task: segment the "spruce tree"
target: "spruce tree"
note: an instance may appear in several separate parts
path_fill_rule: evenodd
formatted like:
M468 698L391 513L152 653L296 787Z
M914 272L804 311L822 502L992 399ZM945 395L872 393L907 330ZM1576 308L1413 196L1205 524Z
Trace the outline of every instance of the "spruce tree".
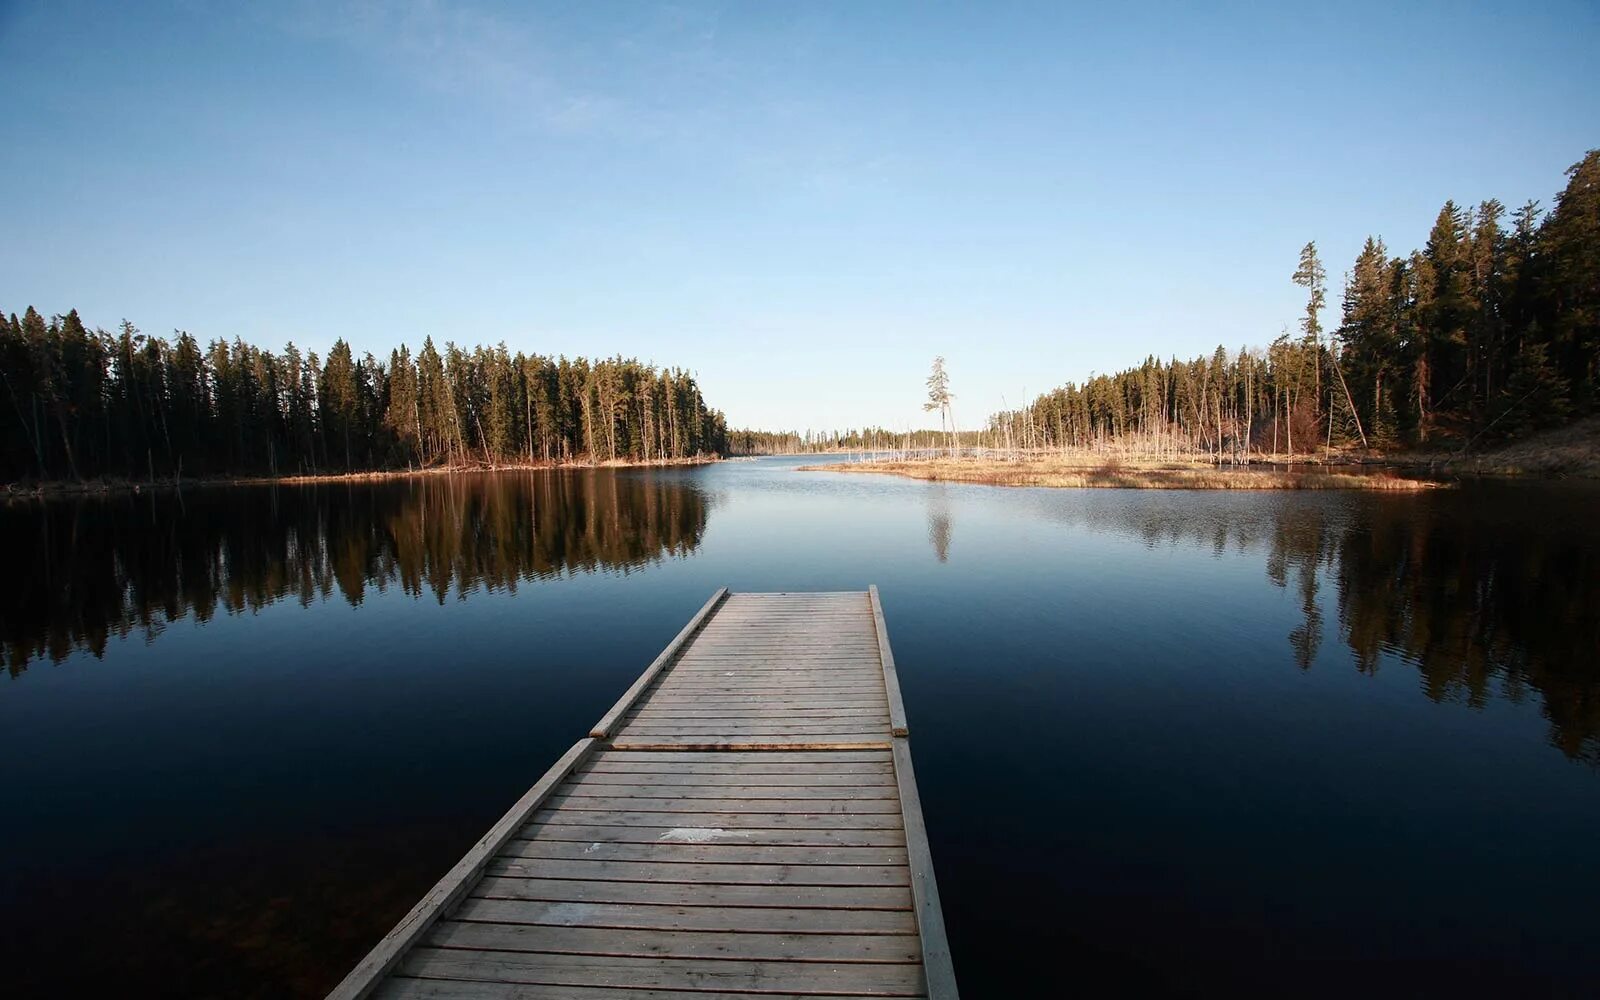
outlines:
M1585 413L1595 408L1600 390L1600 150L1591 150L1567 171L1568 181L1540 232L1541 251L1545 259L1545 280L1543 284L1543 312L1548 318L1552 356L1563 376L1576 386L1579 405Z
M1512 437L1534 430L1562 425L1571 414L1568 385L1548 356L1547 347L1541 340L1536 325L1523 337L1523 345L1515 356L1505 388L1498 401L1499 413L1493 426L1496 433Z

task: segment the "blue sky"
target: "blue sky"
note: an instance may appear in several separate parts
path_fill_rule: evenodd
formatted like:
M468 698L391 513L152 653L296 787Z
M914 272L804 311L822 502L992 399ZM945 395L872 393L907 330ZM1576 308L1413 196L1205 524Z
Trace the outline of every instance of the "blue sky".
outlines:
M381 355L400 341L506 342L513 350L634 356L691 368L733 424L773 427L924 426L921 383L933 354L947 355L963 424L1065 381L1163 356L1264 344L1296 319L1303 298L1288 279L1304 241L1318 241L1334 288L1326 321L1336 322L1338 280L1369 232L1401 252L1421 244L1443 199L1551 202L1567 167L1600 141L1600 5L1575 4L1165 5L798 3L280 3L0 3L0 219L0 308L79 312L108 329L125 317L144 329L325 349L337 336Z

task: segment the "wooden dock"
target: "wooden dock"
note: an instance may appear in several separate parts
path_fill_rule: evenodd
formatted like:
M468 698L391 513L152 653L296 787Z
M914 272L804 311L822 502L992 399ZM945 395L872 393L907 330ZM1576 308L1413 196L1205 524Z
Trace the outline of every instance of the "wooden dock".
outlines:
M876 587L866 592L757 594L717 592L583 740L572 747L330 994L330 998L517 998L521 1000L730 1000L740 998L958 997L909 752L905 714Z

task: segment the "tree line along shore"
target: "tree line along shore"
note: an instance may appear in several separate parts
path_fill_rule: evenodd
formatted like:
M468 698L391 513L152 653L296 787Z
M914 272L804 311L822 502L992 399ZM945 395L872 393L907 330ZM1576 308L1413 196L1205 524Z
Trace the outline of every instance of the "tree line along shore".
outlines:
M1149 357L1137 367L1060 386L1016 410L994 414L980 430L897 434L878 428L827 435L730 431L734 449L803 452L839 450L898 451L899 473L996 482L1093 479L1082 485L1126 485L1143 469L1151 483L1215 479L1183 466L1387 462L1451 472L1600 474L1600 436L1593 428L1600 412L1600 151L1591 151L1567 171L1568 182L1547 213L1534 201L1510 213L1492 198L1470 209L1449 201L1441 208L1423 249L1392 256L1381 237L1369 237L1344 278L1339 324L1325 332L1321 318L1327 295L1326 271L1314 243L1307 243L1289 279L1306 291L1306 308L1295 333L1285 332L1264 348L1225 349L1187 361ZM943 405L930 377L930 411ZM942 449L951 459L904 453ZM1299 473L1284 473L1282 483L1311 481ZM1216 481L1237 486L1250 476Z
M1325 333L1320 318L1326 299L1326 275L1314 243L1306 244L1291 279L1308 293L1297 336L1286 332L1264 349L1218 350L1187 362L1147 358L1141 366L1044 393L1023 410L996 415L991 424L1024 447L1090 447L1102 441L1133 438L1154 454L1201 453L1243 462L1262 452L1295 456L1352 447L1381 453L1489 448L1594 413L1600 401L1600 149L1567 170L1568 183L1547 214L1533 201L1510 213L1493 198L1471 209L1446 201L1422 249L1392 256L1381 237L1369 237L1344 278L1339 326Z
M241 341L148 337L125 321L116 334L87 329L74 310L47 320L33 308L0 320L0 484L72 484L343 477L446 469L686 462L724 455L890 451L928 466L914 474L997 482L1020 481L1015 462L1035 463L1034 482L1133 485L1141 468L1152 485L1214 480L1184 465L1387 461L1444 471L1597 475L1600 469L1594 433L1579 433L1541 452L1537 434L1600 420L1600 149L1568 168L1567 183L1548 212L1532 201L1511 212L1493 198L1470 209L1447 200L1422 248L1401 257L1370 236L1344 278L1339 324L1324 331L1327 274L1314 242L1306 244L1290 279L1307 292L1300 326L1260 348L1225 349L1187 361L1149 357L1139 366L1061 386L963 433L953 426L949 377L937 359L926 410L940 412L942 429L896 432L879 427L827 434L728 428L723 413L708 407L692 374L619 357L592 361L508 352L507 347L399 347L385 360L355 353L340 339L323 360L290 344L278 355ZM958 477L922 451L969 452ZM983 463L1002 458L1008 467L982 471L969 454L981 448ZM1286 472L1281 484L1312 481ZM1483 461L1497 449L1515 459Z
M672 464L720 454L726 449L726 419L707 404L693 376L679 368L659 368L621 357L595 360L510 353L504 345L466 350L448 342L441 353L429 336L415 354L401 345L384 362L368 354L358 358L341 338L323 360L290 344L278 354L238 340L213 340L206 348L184 331L169 339L145 335L126 321L116 334L86 328L75 310L48 320L31 307L0 322L0 483L53 486L152 483L199 479L236 480L347 477L438 469L529 467L571 464Z

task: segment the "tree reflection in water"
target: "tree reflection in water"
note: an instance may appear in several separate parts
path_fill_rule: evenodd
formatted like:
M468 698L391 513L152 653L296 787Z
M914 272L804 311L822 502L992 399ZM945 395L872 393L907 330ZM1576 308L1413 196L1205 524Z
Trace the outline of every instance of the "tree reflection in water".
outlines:
M1358 671L1375 674L1387 653L1419 669L1423 695L1436 702L1454 701L1480 708L1496 697L1517 701L1536 696L1551 727L1550 742L1571 758L1600 767L1600 524L1592 517L1600 498L1593 489L1481 484L1424 496L1363 496L1354 502L1335 496L1287 495L1247 507L1220 496L1188 495L1181 504L1162 497L1091 499L1068 520L1083 519L1090 527L1136 535L1149 544L1180 543L1206 547L1219 557L1229 550L1264 555L1267 578L1299 597L1301 621L1285 636L1291 657L1301 669L1310 669L1327 639L1327 587L1336 600L1337 640L1345 644Z
M421 476L373 483L210 488L0 507L0 537L10 570L0 575L0 658L14 677L36 659L63 660L78 650L102 656L110 639L141 631L149 642L177 620L208 621L219 612L235 614L291 598L306 606L337 594L353 605L395 586L414 597L517 589L519 582L578 572L623 571L693 552L708 522L708 497L681 477L601 471Z

